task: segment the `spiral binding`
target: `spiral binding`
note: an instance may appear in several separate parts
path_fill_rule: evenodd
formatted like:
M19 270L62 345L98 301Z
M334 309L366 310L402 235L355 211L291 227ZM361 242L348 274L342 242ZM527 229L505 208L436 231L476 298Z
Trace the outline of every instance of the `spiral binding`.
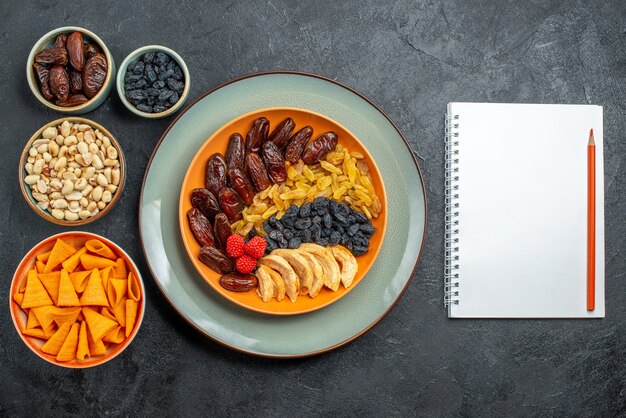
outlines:
M459 232L459 201L459 189L458 185L459 177L459 170L458 165L459 157L459 115L446 115L445 120L445 136L446 140L445 149L445 252L444 275L445 279L444 286L444 307L453 304L459 305L459 240L458 236Z

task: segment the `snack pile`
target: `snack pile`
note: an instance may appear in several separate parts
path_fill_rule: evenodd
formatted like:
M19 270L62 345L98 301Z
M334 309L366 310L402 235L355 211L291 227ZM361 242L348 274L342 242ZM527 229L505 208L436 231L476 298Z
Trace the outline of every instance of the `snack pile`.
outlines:
M334 132L326 132L311 141L313 128L306 126L294 133L296 124L292 118L286 118L271 132L268 118L260 117L253 121L245 140L239 133L231 133L225 154L217 153L211 155L206 164L204 188L194 189L191 193L192 208L187 213L189 226L201 247L199 260L221 275L220 285L229 291L242 292L254 289L263 301L288 299L295 303L299 295L314 298L325 288L335 293L342 283L346 289L351 285L358 270L357 257L368 253L370 239L376 230L371 221L382 212L382 204L375 192L364 156L339 144L339 136Z
M26 281L13 295L13 300L27 316L26 325L21 324L22 335L38 338L46 342L40 347L41 353L55 357L59 363L103 356L111 346L123 343L132 333L138 317L140 301L142 297L140 284L134 274L128 270L125 260L100 240L94 239L86 241L82 248L76 248L61 239L57 239L51 251L38 254L35 267L28 272Z

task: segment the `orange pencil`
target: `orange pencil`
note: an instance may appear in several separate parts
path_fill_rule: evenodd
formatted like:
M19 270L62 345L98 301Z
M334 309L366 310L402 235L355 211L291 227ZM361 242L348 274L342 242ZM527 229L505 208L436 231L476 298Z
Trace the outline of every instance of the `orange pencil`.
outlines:
M590 132L588 147L588 204L587 257L587 310L592 312L595 308L595 223L596 219L595 212L596 205L595 198L595 143L593 133L593 128Z

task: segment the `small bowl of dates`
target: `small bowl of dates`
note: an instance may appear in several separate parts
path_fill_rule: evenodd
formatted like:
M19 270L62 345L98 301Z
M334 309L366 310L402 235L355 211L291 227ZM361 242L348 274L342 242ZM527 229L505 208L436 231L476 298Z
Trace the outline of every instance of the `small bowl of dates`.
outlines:
M37 41L29 54L26 71L28 83L35 97L47 107L62 113L75 114L80 114L92 111L105 101L112 88L115 77L115 66L112 56L104 43L97 35L86 29L78 27L69 26L59 28L49 32Z
M161 118L169 116L181 108L186 100L190 88L189 73L186 65L182 58L175 52L167 47L156 45L150 45L138 49L129 54L122 63L117 76L116 85L119 96L124 105L132 112L140 116L148 118Z

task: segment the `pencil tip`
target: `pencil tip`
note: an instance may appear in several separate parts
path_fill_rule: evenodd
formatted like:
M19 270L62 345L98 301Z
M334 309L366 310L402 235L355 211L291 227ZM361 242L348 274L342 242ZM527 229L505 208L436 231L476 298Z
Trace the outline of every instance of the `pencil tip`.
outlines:
M593 129L590 129L589 138L589 144L592 145L592 144L595 145L594 137L593 133Z

